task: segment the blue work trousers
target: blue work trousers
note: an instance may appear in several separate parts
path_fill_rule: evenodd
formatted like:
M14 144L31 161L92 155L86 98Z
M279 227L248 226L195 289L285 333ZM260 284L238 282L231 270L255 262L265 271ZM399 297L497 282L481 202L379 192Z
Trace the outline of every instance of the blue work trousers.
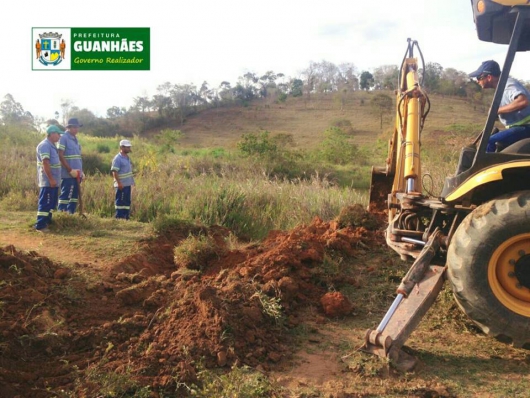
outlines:
M61 192L59 197L58 206L58 210L67 212L73 214L75 213L78 202L79 193L79 189L78 182L76 178L63 178L61 185Z
M116 213L115 218L120 219L129 219L130 214L131 202L131 186L125 186L121 191L116 187L115 204Z
M39 197L38 203L37 220L35 225L35 229L40 230L45 228L52 223L52 213L57 207L58 194L59 188L57 187L41 187Z
M502 148L504 148L516 142L526 138L530 138L530 125L523 125L521 126L515 126L499 132L493 135L489 138L487 147L486 152L496 152L496 143L501 144Z

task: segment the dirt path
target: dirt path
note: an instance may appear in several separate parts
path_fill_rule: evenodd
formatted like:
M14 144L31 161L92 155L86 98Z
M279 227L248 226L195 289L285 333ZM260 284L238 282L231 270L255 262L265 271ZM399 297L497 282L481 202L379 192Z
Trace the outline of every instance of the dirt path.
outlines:
M35 231L24 232L17 230L2 231L0 238L0 246L14 245L18 250L29 251L35 251L41 255L49 258L55 262L59 262L71 264L82 263L91 264L99 268L104 268L109 266L115 262L116 258L110 258L102 257L92 252L88 249L76 247L76 245L63 236L51 233L45 234L34 232Z

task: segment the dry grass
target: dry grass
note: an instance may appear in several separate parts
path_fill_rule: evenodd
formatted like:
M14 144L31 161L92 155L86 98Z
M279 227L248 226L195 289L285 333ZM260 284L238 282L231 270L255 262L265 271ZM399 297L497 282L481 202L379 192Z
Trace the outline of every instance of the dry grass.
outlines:
M379 136L389 133L393 127L393 111L383 119L383 132L379 127L379 118L370 107L370 99L376 93L359 91L349 95L342 108L332 95L314 95L309 102L305 97L289 98L285 103L269 104L264 100L256 100L247 107L231 106L207 110L189 117L182 126L172 126L183 131L185 135L181 142L184 147L218 147L235 148L236 142L240 140L242 134L262 130L270 131L272 135L279 134L292 134L297 148L314 149L322 140L324 131L339 120L347 120L351 122L354 141L358 146L372 145ZM485 123L486 114L483 107L471 105L466 99L433 95L431 99L431 111L428 117L424 132L426 136L435 131L450 131L447 127L456 124L464 125ZM389 91L384 93L394 98L394 94Z

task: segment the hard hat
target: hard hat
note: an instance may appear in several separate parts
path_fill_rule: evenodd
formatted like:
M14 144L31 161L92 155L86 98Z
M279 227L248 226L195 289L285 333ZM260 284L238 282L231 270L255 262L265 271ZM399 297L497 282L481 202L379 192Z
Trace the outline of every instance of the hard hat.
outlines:
M121 148L121 146L130 147L132 146L131 142L128 140L121 140L119 144L120 146Z
M52 134L53 133L57 133L61 135L64 134L64 131L59 128L58 126L54 125L50 125L47 129L46 131L48 135Z

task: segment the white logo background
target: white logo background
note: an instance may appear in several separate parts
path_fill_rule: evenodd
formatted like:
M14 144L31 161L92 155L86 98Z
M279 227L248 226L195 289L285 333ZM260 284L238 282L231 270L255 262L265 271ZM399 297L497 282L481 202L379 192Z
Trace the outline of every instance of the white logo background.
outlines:
M54 28L45 27L41 28L32 28L32 70L71 70L71 50L70 52L71 44L71 28ZM40 62L37 56L36 43L37 40L42 41L39 35L50 32L62 35L60 40L64 40L66 45L65 56L58 65L51 65L53 64L45 65ZM44 52L44 49L40 50Z

